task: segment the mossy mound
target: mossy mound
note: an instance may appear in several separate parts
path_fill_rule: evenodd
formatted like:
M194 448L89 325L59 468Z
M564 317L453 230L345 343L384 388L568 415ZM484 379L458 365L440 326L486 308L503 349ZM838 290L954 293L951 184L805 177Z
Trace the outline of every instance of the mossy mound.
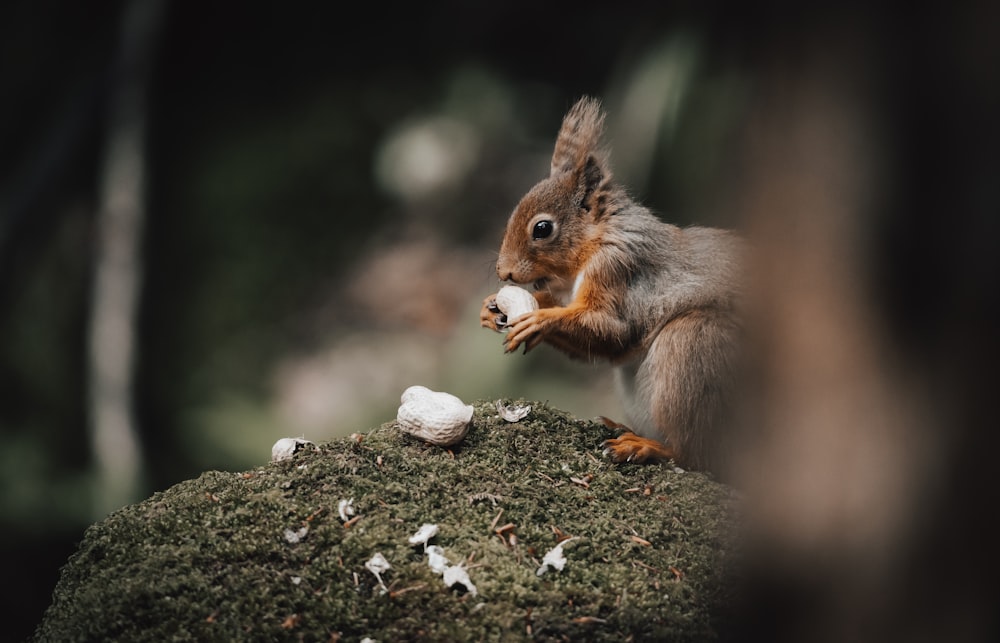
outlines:
M209 472L119 511L88 529L81 545L63 569L51 605L35 635L38 641L107 640L410 640L625 640L704 641L719 637L719 609L726 601L728 488L699 473L678 471L669 465L613 465L601 454L601 443L616 432L535 403L529 417L512 425L498 417L493 402L476 402L474 424L464 442L450 451L421 443L387 423L358 439L344 438L301 450L290 459L240 473ZM449 561L465 566L476 593L459 584L449 588L429 566L424 547L407 542L425 522L440 528L430 542L443 548ZM566 567L537 575L543 557L564 535L576 538L563 545ZM380 552L392 567L381 574L387 593L365 563ZM352 500L356 519L346 527L337 509L341 500Z

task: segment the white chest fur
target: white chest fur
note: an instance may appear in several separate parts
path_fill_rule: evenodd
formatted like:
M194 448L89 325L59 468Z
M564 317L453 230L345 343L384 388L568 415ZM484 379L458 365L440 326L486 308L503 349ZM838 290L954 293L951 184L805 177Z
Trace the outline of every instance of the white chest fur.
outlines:
M567 306L576 299L578 295L585 278L585 269L583 269L575 275L571 290L567 290L564 283L557 287L553 284L549 291L550 293L560 306Z
M574 282L570 296L570 301L575 300L582 285L584 280L584 272L582 269L577 275Z

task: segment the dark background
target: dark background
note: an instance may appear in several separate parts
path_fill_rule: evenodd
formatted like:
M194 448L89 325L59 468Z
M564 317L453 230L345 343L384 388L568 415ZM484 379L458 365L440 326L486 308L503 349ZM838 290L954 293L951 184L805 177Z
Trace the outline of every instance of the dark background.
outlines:
M150 65L133 69L122 39L142 31L124 22L132 4L47 1L6 3L0 21L0 409L0 563L6 571L1 602L8 636L23 639L39 621L62 564L101 509L95 509L87 357L103 167L115 127L115 92L137 79L143 94L145 185L133 409L142 479L125 493L134 501L208 469L240 470L266 463L273 441L292 434L323 440L392 419L401 389L418 382L471 398L522 395L548 400L581 415L616 412L605 374L543 353L515 361L500 354L498 338L477 328L478 303L497 286L492 264L507 216L521 194L543 175L561 115L583 93L600 96L608 108L613 167L635 196L673 222L740 226L733 209L746 159L737 152L754 133L749 115L768 87L827 68L863 77L864 106L872 110L888 179L886 219L871 224L890 252L875 279L905 340L917 346L951 328L952 318L920 308L932 283L941 309L995 313L995 246L997 190L996 139L989 125L997 113L997 11L973 3L920 8L800 8L786 3L604 3L452 2L361 5L168 2L144 32ZM422 140L455 155L431 183L406 187L398 165ZM940 233L906 233L914 226L941 226ZM982 374L981 362L970 356L969 373ZM434 164L428 151L416 168Z

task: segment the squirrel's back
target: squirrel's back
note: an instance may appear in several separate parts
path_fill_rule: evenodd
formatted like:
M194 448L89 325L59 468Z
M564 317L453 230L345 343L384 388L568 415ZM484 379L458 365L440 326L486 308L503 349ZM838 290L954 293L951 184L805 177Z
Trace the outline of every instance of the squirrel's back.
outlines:
M598 279L614 274L618 283L606 285L622 289L619 314L634 327L637 339L645 342L650 334L674 317L687 311L709 307L733 311L737 307L741 288L741 270L742 240L730 231L706 227L680 227L664 222L642 205L631 201L603 223L601 247L590 261L602 265L594 270L591 278ZM606 265L618 265L622 269L608 273Z

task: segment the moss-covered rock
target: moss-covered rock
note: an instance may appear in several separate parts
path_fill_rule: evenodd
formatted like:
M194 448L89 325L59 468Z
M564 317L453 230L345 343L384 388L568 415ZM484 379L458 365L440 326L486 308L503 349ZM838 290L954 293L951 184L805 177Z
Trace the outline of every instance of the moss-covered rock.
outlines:
M63 568L52 603L36 633L37 641L106 640L405 640L616 640L712 641L720 632L719 607L725 604L729 490L704 474L678 471L669 465L614 465L601 455L601 443L615 432L535 403L531 415L512 425L499 418L492 402L477 402L473 427L464 441L450 451L418 442L389 422L358 439L346 438L304 448L289 459L240 473L209 472L119 511L88 529L78 550ZM476 593L459 584L449 588L430 567L423 546L407 542L425 522L440 528L430 542L443 548L449 561L465 566ZM544 555L564 537L565 568L537 575ZM381 574L387 593L365 563L380 552L392 567ZM341 500L353 500L354 519L345 525L338 509Z

